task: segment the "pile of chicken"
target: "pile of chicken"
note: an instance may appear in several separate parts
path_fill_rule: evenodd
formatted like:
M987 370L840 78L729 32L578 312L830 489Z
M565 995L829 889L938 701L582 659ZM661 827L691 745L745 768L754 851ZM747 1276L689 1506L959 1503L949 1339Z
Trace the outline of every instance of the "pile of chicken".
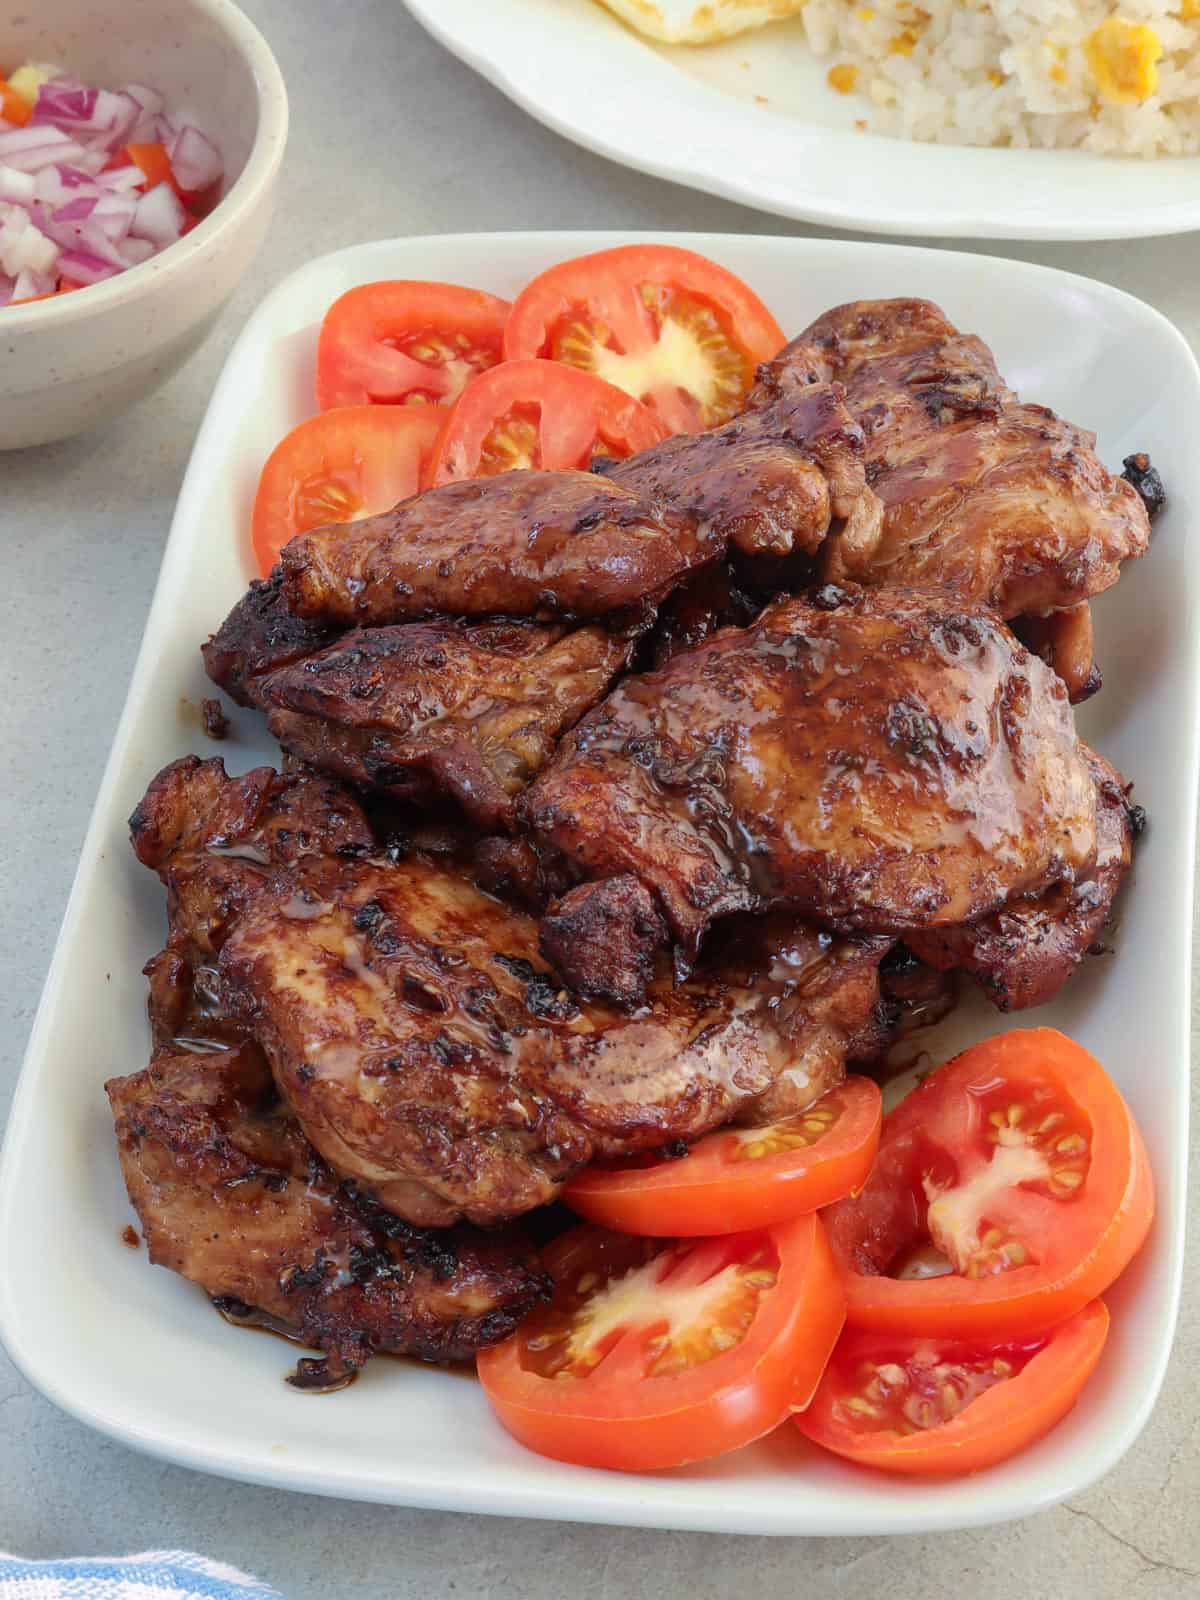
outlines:
M109 1084L126 1180L153 1257L202 1285L228 1313L281 1327L323 1353L308 1380L336 1381L382 1350L455 1358L504 1337L547 1290L534 1251L513 1220L547 1204L581 1164L646 1150L676 1154L713 1126L791 1116L886 1045L902 1002L955 968L972 974L1004 1010L1048 1000L1103 932L1141 820L1120 774L1078 739L1070 704L1097 688L1088 602L1145 550L1160 488L1144 457L1110 476L1085 433L1007 388L987 348L922 300L844 305L821 317L759 374L743 413L725 425L586 472L520 472L433 489L379 517L298 536L203 649L209 675L239 704L263 709L287 760L231 779L220 760L181 759L157 776L131 821L135 851L168 888L170 938L148 968L155 1053L147 1070Z

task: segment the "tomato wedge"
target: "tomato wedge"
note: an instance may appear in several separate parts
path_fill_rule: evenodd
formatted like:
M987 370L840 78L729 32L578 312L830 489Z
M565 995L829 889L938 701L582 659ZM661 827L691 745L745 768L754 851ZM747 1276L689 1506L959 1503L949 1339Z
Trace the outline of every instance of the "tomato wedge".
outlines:
M533 359L505 362L472 379L453 406L428 477L431 484L492 475L517 468L588 469L596 455L623 458L656 444L664 437L660 423L646 407L609 383L573 368Z
M723 1128L699 1140L681 1160L653 1158L587 1168L569 1182L562 1198L581 1216L621 1231L649 1235L712 1235L768 1226L823 1207L861 1187L869 1174L879 1140L882 1095L871 1079L852 1076L798 1116L759 1128Z
M329 411L299 424L275 448L262 471L253 511L252 543L262 575L270 573L284 544L300 533L321 525L358 519L387 509L416 492L446 415L436 407L389 408L362 406Z
M529 1449L563 1461L629 1472L668 1468L726 1453L768 1433L812 1396L844 1322L844 1297L819 1219L811 1215L776 1228L706 1240L654 1241L584 1225L552 1242L543 1255L556 1287L551 1304L528 1318L515 1336L478 1356L478 1371L488 1398L504 1426Z
M1046 1328L1074 1314L1115 1280L1146 1238L1154 1210L1153 1181L1141 1136L1121 1095L1103 1069L1083 1048L1054 1029L1010 1032L982 1042L933 1072L884 1119L879 1153L870 1178L858 1196L840 1201L822 1214L847 1287L850 1324L915 1334L1011 1336ZM938 1275L929 1275L931 1245Z
M317 402L320 409L371 403L451 403L474 375L498 362L510 303L482 291L438 282L398 280L372 283L348 291L335 301L323 320L318 342Z
M817 1444L855 1462L886 1471L915 1475L968 1473L998 1463L1041 1438L1068 1413L1096 1365L1108 1334L1109 1315L1102 1301L1094 1301L1049 1332L1018 1343L961 1342L851 1330L842 1336L809 1408L794 1419L803 1434Z
M739 411L758 364L778 354L785 335L763 302L737 276L694 252L666 245L635 245L597 252L562 263L535 278L515 300L504 336L504 359L547 358L585 369L644 402L657 413L669 433L693 432L721 423Z

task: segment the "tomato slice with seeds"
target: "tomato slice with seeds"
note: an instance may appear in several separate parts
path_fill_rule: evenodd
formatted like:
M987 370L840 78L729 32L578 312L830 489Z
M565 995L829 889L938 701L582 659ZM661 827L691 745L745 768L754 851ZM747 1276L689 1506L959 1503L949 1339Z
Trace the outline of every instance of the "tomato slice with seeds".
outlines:
M981 1330L998 1337L1045 1328L1072 1315L1108 1287L1142 1245L1154 1214L1153 1181L1140 1132L1112 1079L1086 1050L1054 1029L1009 1032L976 1045L931 1074L884 1119L878 1156L869 1181L857 1196L840 1201L822 1213L847 1286L849 1322L858 1327L965 1336Z
M1048 1332L1012 1344L981 1339L969 1342L849 1330L841 1338L810 1406L793 1420L808 1439L852 1461L882 1470L913 1475L966 1474L1005 1460L1047 1433L1069 1412L1100 1358L1110 1323L1106 1306L1097 1299Z
M478 1375L501 1422L522 1444L544 1455L579 1464L632 1472L668 1468L726 1453L764 1435L811 1398L844 1322L844 1295L818 1218L810 1215L776 1228L703 1240L647 1240L586 1225L558 1238L543 1253L555 1286L551 1304L533 1313L509 1340L478 1355Z
M473 376L501 360L502 338L510 303L483 291L450 284L409 280L375 282L348 291L335 301L323 320L318 342L317 403L321 410L357 404L451 404Z
M535 278L516 299L504 335L505 359L545 358L582 368L618 387L653 408L670 434L699 431L727 420L740 410L758 364L776 355L785 341L783 332L763 302L734 274L693 252L666 245L635 245L597 252L562 263Z
M587 1168L569 1182L562 1197L572 1209L590 1220L621 1231L649 1235L710 1235L768 1226L823 1207L860 1187L870 1172L879 1140L882 1101L878 1086L868 1078L850 1077L798 1116L759 1128L723 1128L700 1139L682 1159L645 1158Z
M284 544L300 533L325 524L350 521L384 511L416 492L445 420L445 412L433 406L396 408L361 406L328 411L299 424L277 446L262 469L252 517L252 544L262 575L269 574Z
M429 473L429 484L440 484L463 478L484 477L519 468L589 469L595 456L624 458L656 444L664 437L662 427L649 409L612 385L577 369L539 360L507 361L472 379L453 406Z

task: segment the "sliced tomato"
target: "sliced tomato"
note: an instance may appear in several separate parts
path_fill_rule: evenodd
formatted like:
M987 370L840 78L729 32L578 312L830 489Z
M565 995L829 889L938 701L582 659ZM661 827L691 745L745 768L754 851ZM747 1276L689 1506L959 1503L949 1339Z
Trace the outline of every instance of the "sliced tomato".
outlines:
M1015 1343L946 1341L930 1337L847 1331L839 1342L810 1406L794 1419L804 1436L831 1451L866 1466L910 1475L965 1474L1001 1462L1041 1438L1067 1414L1097 1364L1107 1336L1110 1317L1102 1301L1094 1301L1049 1332Z
M551 1304L531 1315L508 1341L478 1355L478 1371L489 1400L506 1428L526 1446L544 1455L585 1465L632 1471L666 1468L726 1453L770 1431L812 1396L844 1321L844 1295L818 1218L810 1215L776 1228L706 1240L652 1241L584 1225L552 1242L543 1257L556 1286Z
M1087 1051L1054 1029L1009 1032L974 1046L930 1075L884 1119L879 1153L871 1177L858 1195L838 1202L823 1213L847 1287L850 1322L855 1326L948 1336L984 1332L997 1338L1045 1328L1072 1315L1108 1287L1142 1245L1152 1220L1155 1193L1145 1147L1130 1112L1111 1079Z
M430 470L429 483L442 484L456 479L489 476L517 468L588 469L596 455L624 458L658 443L665 435L655 415L616 387L577 369L537 360L504 362L471 380L454 405Z
M697 431L723 422L740 410L758 364L778 354L785 335L763 302L736 276L700 255L673 246L637 245L597 252L562 263L535 278L515 300L504 336L505 359L548 358L590 371L652 407L670 434Z
M33 106L22 96L12 89L8 82L0 75L0 116L9 123L17 127L26 125L32 116Z
M482 291L444 283L398 280L372 283L348 291L335 302L325 316L318 340L317 403L322 410L354 404L449 404L455 400L471 377L499 362L509 302Z
M384 511L416 492L446 416L435 407L382 408L361 405L327 412L302 422L285 437L269 457L261 475L253 511L252 543L263 576L271 571L284 544L302 532L325 524L351 521Z
M882 1095L873 1080L852 1076L798 1116L758 1128L723 1128L699 1140L681 1159L646 1158L590 1167L571 1180L562 1197L580 1216L622 1231L647 1235L712 1235L768 1226L823 1207L861 1187L869 1174L879 1139Z

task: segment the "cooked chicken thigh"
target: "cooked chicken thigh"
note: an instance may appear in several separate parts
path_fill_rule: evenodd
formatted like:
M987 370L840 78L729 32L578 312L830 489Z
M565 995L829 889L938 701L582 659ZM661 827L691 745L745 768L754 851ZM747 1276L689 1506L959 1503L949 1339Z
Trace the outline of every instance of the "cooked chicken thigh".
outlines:
M987 611L901 590L827 590L774 604L748 629L728 629L672 659L661 671L627 679L577 727L518 806L535 836L594 881L630 875L654 895L686 962L693 958L710 923L732 912L783 906L832 928L893 933L976 920L1011 899L1087 873L1096 854L1095 788L1076 737L1064 687ZM585 994L611 965L615 930L608 918L603 951L581 936L559 961L564 977ZM583 927L581 896L575 891L572 911Z
M169 1049L156 1052L147 1069L107 1083L124 1177L153 1261L197 1283L240 1318L252 1311L326 1356L319 1369L302 1362L298 1378L313 1387L352 1373L377 1352L405 1353L430 1360L461 1360L504 1338L546 1293L546 1280L526 1242L515 1233L488 1235L464 1228L434 1234L408 1227L329 1171L280 1102L266 1061L252 1043L228 1050Z
M671 590L691 570L721 555L723 546L714 528L598 475L586 472L513 471L499 476L455 482L421 493L378 517L313 530L292 540L281 553L284 591L290 609L299 616L342 626L386 624L445 613L457 616L595 617L627 607L647 608Z
M1094 452L1095 438L1037 405L1022 404L1001 379L990 351L980 340L960 333L934 304L916 299L854 302L825 313L763 370L751 404L769 405L813 379L816 350L824 357L816 375L845 384L847 407L864 428L867 481L884 508L877 524L863 515L826 542L822 555L824 573L834 581L927 587L963 603L987 603L1006 618L1073 606L1115 584L1123 561L1145 552L1150 529L1145 507L1132 485L1108 472Z
M304 1131L333 1167L368 1184L386 1207L413 1222L439 1226L460 1217L487 1224L551 1200L572 1170L598 1156L654 1148L716 1127L774 1087L787 1071L790 1101L806 1105L841 1075L848 1036L867 1018L878 995L873 973L890 940L835 943L784 920L751 923L687 983L676 987L660 967L647 1006L635 1016L579 1003L538 955L536 921L485 896L466 877L414 856L402 862L309 860L282 874L253 903L226 941L219 961L224 991L252 1026ZM827 988L854 979L851 1026L831 1012ZM842 1035L842 1052L829 1047L831 1025Z
M489 830L511 826L512 800L547 762L563 732L602 697L615 675L627 665L635 640L634 632L516 621L468 623L443 620L353 631L328 648L260 679L270 729L284 748L320 769L397 798L427 800L449 793L471 819Z
M749 555L786 555L796 551L813 554L824 539L833 520L854 517L864 486L862 428L849 416L838 389L828 384L817 384L789 391L711 431L675 436L624 461L598 461L595 468L613 481L685 512L716 531L722 540Z
M267 580L256 580L201 651L207 673L239 705L262 708L261 685L270 674L318 652L333 641L338 630L294 616L284 600L282 570L277 566Z
M973 975L1001 1011L1019 1010L1049 1002L1099 941L1110 918L1115 897L1130 866L1132 839L1145 821L1140 809L1129 804L1128 786L1117 771L1093 751L1082 747L1096 787L1098 848L1092 871L1074 880L1058 884L1041 896L1016 900L974 924L960 928L923 930L907 936L911 950L929 965L940 970L961 969Z

